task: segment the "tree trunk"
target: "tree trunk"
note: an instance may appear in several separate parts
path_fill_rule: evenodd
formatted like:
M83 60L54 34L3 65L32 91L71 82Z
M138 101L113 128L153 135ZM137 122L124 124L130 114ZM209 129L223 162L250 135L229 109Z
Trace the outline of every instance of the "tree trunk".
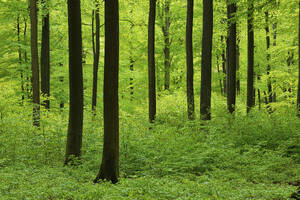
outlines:
M94 61L93 66L93 83L92 102L92 110L95 111L97 103L97 91L98 73L99 64L100 50L100 21L99 8L99 4L98 0L96 0L96 9L94 13L95 13L96 27L96 33L95 35L96 39L96 43L92 45L96 48L93 48ZM94 31L92 31L93 33L93 44L94 42ZM94 21L94 16L93 18L93 23ZM93 26L94 28L94 23Z
M227 56L227 64L228 62L227 71L227 103L228 111L232 114L235 110L236 96L236 23L234 17L236 13L236 3L231 3L227 0L227 11L229 27L228 33L227 46L228 51Z
M42 0L42 3L43 9L46 14L43 16L42 21L42 33L41 54L41 91L42 95L47 99L45 100L44 100L42 104L46 109L50 109L50 99L49 101L50 93L50 40L49 15L49 11L48 6L44 0Z
M40 102L39 81L39 71L38 50L38 23L37 8L37 4L36 0L30 0L30 10L31 30L31 46L32 74L32 79L33 99L33 125L39 127L40 125Z
M297 101L298 115L300 118L300 0L299 3L299 23L298 38L298 66L299 70L298 68L299 72L297 73L299 73L298 78L298 90Z
M156 94L155 67L155 26L156 6L156 0L150 0L149 18L148 31L148 77L148 81L149 111L149 119L150 123L153 123L155 119L156 113Z
M236 47L236 66L238 77L237 75L236 87L237 93L235 94L239 95L240 93L240 62L239 64L240 54L239 39L238 39Z
M211 77L212 53L212 49L213 27L213 0L203 0L203 27L202 48L201 71L201 85L200 108L200 116L202 120L210 120L211 118Z
M26 48L24 51L24 61L26 65L26 91L28 99L32 98L31 97L31 79L29 71L30 71L28 64L28 58ZM24 40L24 45L27 45L27 23L25 17L24 19L24 34L23 32Z
M247 113L249 113L252 108L253 108L255 104L254 85L254 38L253 21L253 17L254 7L253 2L252 0L248 0L248 63L247 82Z
M194 103L194 93L193 78L194 74L193 63L193 16L194 4L194 0L187 0L187 11L186 32L186 53L187 73L187 103L188 119L192 121L195 117L194 112L195 108Z
M227 62L226 59L225 49L223 47L222 52L222 69L224 77L223 80L224 92L224 96L226 96L227 92L227 80L226 76L227 77L226 62ZM224 40L224 36L221 36L221 41L223 45Z
M61 90L60 92L62 96L64 93L64 89L63 91L64 86L63 82L64 84L64 76L60 76L59 79L60 84L61 82L60 86ZM64 101L65 100L61 99L60 104L60 110L62 111L64 107ZM59 66L63 68L63 64L61 63L59 63Z
M72 156L79 159L81 154L82 138L83 114L83 85L82 62L82 42L81 23L81 19L80 0L68 0L68 16L69 38L69 86L70 94L69 117L69 121L66 152L66 156L65 165L72 161Z
M119 172L119 115L118 92L118 83L119 61L119 11L118 0L111 0L105 2L105 50L104 73L104 141L102 161L100 169L98 174L94 181L95 184L99 179L111 181L113 184L118 182Z
M270 72L271 68L270 63L270 55L269 51L270 47L270 37L269 32L270 34L269 28L269 24L268 26L269 20L269 15L267 10L265 13L266 27L265 26L266 35L267 51L267 75L269 76L268 79L268 96L266 104L267 103L271 103L273 100L272 90L272 86L270 76Z
M169 0L165 0L165 25L163 26L164 42L164 56L165 62L164 60L165 72L165 82L164 87L165 85L165 90L169 90L170 86L170 36L169 32L170 26L170 12L169 14L170 7Z
M22 53L20 43L20 17L18 14L17 21L17 38L19 47L18 50L18 60L20 69L21 87L21 94L22 92L21 99L23 100L25 99L24 92L25 94L24 87L24 74L22 66Z
M221 73L219 63L219 55L217 55L217 70L219 77ZM223 97L223 90L222 79L219 79L220 91L220 92Z

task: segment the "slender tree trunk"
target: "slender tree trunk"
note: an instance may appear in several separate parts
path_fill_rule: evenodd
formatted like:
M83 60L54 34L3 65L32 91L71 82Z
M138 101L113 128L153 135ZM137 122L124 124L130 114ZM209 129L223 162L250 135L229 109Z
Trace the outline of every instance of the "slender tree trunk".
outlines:
M203 0L203 26L202 49L201 72L201 85L200 108L200 116L202 120L210 120L211 118L211 75L212 53L212 49L213 27L213 0Z
M36 0L30 0L30 10L31 30L31 46L32 74L32 79L33 99L33 125L39 127L40 125L40 102L39 81L39 71L38 50L38 23L37 8L37 4Z
M100 21L99 8L99 4L98 0L96 0L96 8L95 12L96 26L96 35L95 33L96 41L94 50L94 54L93 73L93 84L92 101L92 110L95 111L97 103L97 91L98 73L99 64L100 50ZM94 42L94 32L93 34L93 44ZM94 22L94 19L93 20ZM94 25L93 26L94 28Z
M235 94L239 95L240 93L240 70L239 72L240 68L240 62L239 64L240 54L239 39L238 40L236 50L236 66L238 77L237 75L236 87L237 93Z
M268 52L267 55L267 63L268 61L267 68L267 75L269 76L268 79L268 99L266 103L271 103L273 100L272 90L272 86L270 76L270 72L271 68L270 63L270 53ZM269 33L270 35L269 26L269 15L268 11L265 12L266 28L265 26L266 35L267 51L268 51L269 51L270 47L270 37Z
M26 74L26 91L28 99L32 98L31 97L31 81L30 81L31 79L29 71L30 71L28 63L28 59L27 52L28 51L24 50L24 61L26 65L25 74ZM24 34L23 32L24 40L24 45L27 45L27 23L25 17L24 19Z
M60 76L59 78L59 82L62 84L60 84L61 88L61 91L60 92L62 96L64 93L63 87L64 89L63 85L64 81L64 76ZM61 112L64 107L64 102L63 98L60 102L60 106ZM59 63L59 66L63 68L63 64L61 63Z
M133 49L132 42L132 38L134 37L131 37L130 42L130 56L129 61L130 59L130 64L129 69L131 73L130 78L130 84L129 82L130 88L130 101L133 101L134 99L134 81L133 83L134 79L133 76L134 68L134 64L135 62L133 58L133 54L132 49ZM130 35L133 36L133 32L134 24L132 23L130 23ZM131 6L130 8L130 13L132 17L133 15L133 10Z
M169 90L170 86L170 36L169 32L170 26L170 14L169 9L170 11L170 5L169 0L165 0L165 25L163 26L164 42L164 53L165 59L164 63L165 69L165 82L164 87L165 85L165 90Z
M221 73L219 63L219 57L217 54L217 70L219 77ZM223 97L223 90L222 79L220 79L219 82L220 88L220 92Z
M118 84L119 62L119 11L118 0L111 0L105 2L105 50L104 73L104 141L102 161L100 169L98 174L94 181L96 183L99 179L111 181L113 183L117 183L119 175L119 114L118 91Z
M253 15L254 9L253 0L248 0L248 64L247 83L247 114L253 108L255 104L254 85L254 39L253 20Z
M41 91L42 95L47 99L45 100L44 100L42 104L46 109L50 109L50 99L49 101L50 93L50 30L49 25L50 27L49 20L49 11L47 7L48 7L45 1L43 0L42 1L43 7L45 14L42 19L42 34L41 55Z
M272 25L273 31L273 46L274 48L277 44L277 22L276 22ZM272 102L276 102L276 95L275 91L272 91Z
M299 74L298 77L299 75L298 80L298 91L297 100L298 114L299 118L300 116L300 0L299 2L299 23L298 38L298 64L299 72L298 72Z
M69 119L68 134L67 138L66 157L65 164L68 164L74 157L79 159L81 154L82 138L83 116L83 85L82 62L82 42L81 21L81 17L80 0L68 0L68 16L69 38L69 84L70 96Z
M226 62L227 62L226 59L225 49L223 47L222 52L222 69L224 77L223 80L224 92L224 96L226 96L227 92L227 80L226 76L227 77ZM221 36L221 41L223 45L224 40L224 36Z
M194 101L194 91L193 78L194 74L193 63L193 16L194 4L194 0L187 0L187 11L186 32L186 53L187 73L187 105L188 119L192 121L195 117L194 110L195 110Z
M25 94L24 87L24 74L22 64L22 53L21 48L19 45L18 52L18 58L20 70L21 86L22 97L20 98L23 100L25 99L24 92ZM17 19L17 37L18 43L20 46L20 16L18 16Z
M228 33L227 46L228 53L227 54L227 64L228 62L227 71L227 106L230 113L232 113L235 111L236 95L236 23L234 17L236 13L237 8L236 7L236 3L232 3L228 1L227 4L227 11L229 27Z
M150 123L153 123L155 119L156 113L156 89L155 82L156 84L155 77L155 26L156 6L156 0L150 0L149 18L148 31L148 80L149 110L149 119Z

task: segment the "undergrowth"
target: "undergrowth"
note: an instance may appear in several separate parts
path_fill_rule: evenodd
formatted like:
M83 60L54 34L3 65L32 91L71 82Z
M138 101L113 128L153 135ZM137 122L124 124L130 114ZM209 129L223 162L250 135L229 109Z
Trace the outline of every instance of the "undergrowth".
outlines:
M14 87L6 82L7 88L1 88L0 108L0 199L151 199L288 199L297 188L290 183L300 181L300 121L289 108L279 109L271 115L263 111L254 110L247 117L240 107L234 117L226 113L223 98L213 93L213 121L205 122L199 120L191 121L186 120L186 107L184 94L180 92L161 96L158 100L158 114L155 124L150 125L147 120L146 103L136 106L132 106L132 102L124 100L120 112L120 182L115 185L105 182L93 185L92 181L99 169L102 151L103 135L102 111L100 107L95 118L89 111L89 105L85 107L84 122L82 163L79 167L63 166L68 118L67 109L61 111L55 107L49 112L42 110L41 129L36 129L31 126L31 116L32 108L30 103L20 101L10 97L15 95L10 87Z

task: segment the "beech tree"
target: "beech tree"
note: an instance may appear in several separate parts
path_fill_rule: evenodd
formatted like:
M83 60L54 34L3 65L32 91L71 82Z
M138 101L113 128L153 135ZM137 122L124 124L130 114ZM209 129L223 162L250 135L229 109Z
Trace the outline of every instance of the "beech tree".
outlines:
M114 184L118 182L119 172L119 114L118 91L118 84L119 62L119 5L118 0L111 0L105 2L105 49L104 72L104 140L102 160L99 172L95 179L94 178L94 183L98 182L101 179L110 181Z
M236 96L236 22L234 18L237 10L236 3L231 1L227 0L227 9L228 27L227 50L228 50L227 55L227 64L228 62L227 71L227 103L228 111L232 114L235 110Z
M189 120L193 120L195 118L194 113L194 93L193 78L194 74L193 63L193 20L194 4L194 0L187 0L187 9L186 30L186 54L187 74L187 82L186 80L187 88L187 108L188 118Z
M31 31L31 57L32 65L31 63L32 69L32 81L33 101L33 125L39 127L40 125L40 102L39 73L38 49L38 25L37 8L37 4L36 0L30 0L30 11Z
M97 9L93 10L92 24L92 30L93 48L93 54L94 58L93 63L93 80L92 99L92 110L95 111L97 103L97 91L98 73L99 64L100 48L100 23L99 6L99 2L100 1L96 0L96 8ZM96 23L96 32L94 32L94 20ZM96 41L95 39L96 37Z
M50 109L50 102L49 98L50 94L50 33L49 14L48 1L42 0L43 13L42 22L42 33L41 54L41 92L44 97L47 98L42 104L44 105L46 109Z
M212 52L212 48L213 26L213 0L203 0L203 26L202 49L201 72L201 85L200 108L200 116L202 120L210 120L211 118L211 110L210 112L211 106L211 72Z
M69 31L68 29L69 41L69 89L70 93L69 114L69 120L66 152L66 156L65 165L72 161L72 157L79 158L81 154L82 138L83 116L83 85L82 62L82 44L81 21L81 17L80 0L68 0L68 23Z
M149 14L148 31L148 86L149 106L149 119L150 123L153 123L155 119L156 113L156 90L155 69L155 26L156 6L156 0L150 0Z
M248 42L248 64L247 83L247 111L248 113L255 104L254 85L254 38L253 21L253 17L254 9L253 0L248 0L248 20L247 24Z
M299 51L298 56L298 67L299 68L298 71L299 69L298 73L299 73L298 77L299 75L298 80L298 89L297 102L298 112L300 113L300 0L299 2L299 20L298 24L299 22L298 38L298 53ZM300 116L300 114L298 115Z
M169 0L165 0L164 11L164 17L165 23L162 27L164 38L164 58L165 76L164 80L165 80L164 86L165 90L169 90L170 86L170 44L171 46L170 39L170 30L169 32L170 26L170 4Z

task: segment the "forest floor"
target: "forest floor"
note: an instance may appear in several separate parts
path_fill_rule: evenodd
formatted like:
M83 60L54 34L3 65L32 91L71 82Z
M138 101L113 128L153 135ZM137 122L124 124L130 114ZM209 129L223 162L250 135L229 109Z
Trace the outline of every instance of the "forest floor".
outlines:
M186 120L185 105L180 103L185 101L184 94L176 93L160 97L156 123L149 129L146 106L142 104L135 107L131 105L123 106L120 111L120 182L114 185L107 182L96 184L92 182L100 167L103 137L103 128L101 108L95 118L86 107L84 122L82 164L76 167L68 166L63 166L67 128L68 116L68 111L61 112L54 108L49 112L42 110L41 126L39 130L31 127L31 115L32 109L30 103L23 102L23 106L16 98L12 89L1 87L0 107L0 199L72 199L85 200L106 199L110 200L119 199L143 199L147 200L170 199L263 199L288 199L298 188L292 184L300 180L300 132L300 120L288 109L279 109L271 115L263 112L255 111L248 116L238 112L234 118L220 108L225 104L216 102L212 122L192 121Z

